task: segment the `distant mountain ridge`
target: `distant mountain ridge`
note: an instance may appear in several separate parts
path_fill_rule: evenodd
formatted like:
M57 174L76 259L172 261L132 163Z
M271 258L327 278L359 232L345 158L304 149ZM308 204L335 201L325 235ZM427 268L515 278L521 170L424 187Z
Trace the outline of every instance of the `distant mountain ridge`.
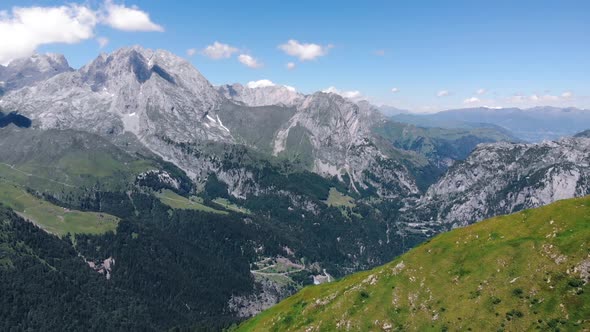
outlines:
M16 90L21 88L52 77L59 74L73 70L69 65L66 59L63 55L48 53L50 54L35 54L29 58L15 59L6 66L0 65L0 96L4 93L12 90Z
M498 109L482 107L442 111L438 113L418 115L402 114L392 117L397 121L430 127L435 126L449 127L448 125L485 123L499 126L509 131L522 140L533 142L545 140L555 140L565 136L569 136L586 129L590 123L590 110L584 110L576 108L537 107L528 109L510 108L502 108Z
M249 82L251 83L245 86L238 83L230 85L222 85L217 88L220 93L225 97L236 102L255 107L260 106L282 105L287 106L295 106L302 101L304 97L303 94L297 92L294 88L281 85L277 85L271 82L263 82L267 84L255 84L258 82Z

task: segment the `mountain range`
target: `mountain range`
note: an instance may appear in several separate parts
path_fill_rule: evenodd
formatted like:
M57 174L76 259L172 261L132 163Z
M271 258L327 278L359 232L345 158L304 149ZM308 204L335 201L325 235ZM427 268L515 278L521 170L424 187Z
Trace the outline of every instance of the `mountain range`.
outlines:
M511 108L491 108L481 107L443 111L438 113L421 115L409 114L400 114L393 117L396 121L429 127L461 127L485 124L498 126L507 130L520 139L529 142L538 142L544 140L556 140L565 136L571 136L581 131L586 130L590 123L590 111L571 107L566 108L548 107L536 107L527 109Z
M298 161L306 169L325 176L347 177L351 188L357 192L374 188L380 196L418 194L418 183L430 183L432 179L417 178L408 169L438 168L443 169L447 166L438 161L443 158L447 164L454 158L463 157L479 143L513 139L502 132L480 133L475 129L440 137L438 131L420 130L429 133L413 135L409 130L403 139L410 142L410 149L395 141L396 137L375 134L374 128L387 126L392 123L373 106L365 102L355 103L338 95L319 92L305 97L284 86L241 87L237 85L215 88L193 67L185 60L165 51L132 47L119 50L109 55L103 54L89 64L76 71L68 70L4 96L0 104L4 111L17 112L32 119L35 127L42 129L73 129L92 132L117 140L126 135L146 146L167 160L177 164L192 177L210 170L214 165L205 165L204 161L179 156L171 144L211 142L243 145L249 148L269 155ZM446 151L439 151L436 157L413 153L412 149L422 149L424 136L433 141L425 144L464 145L462 154L448 156ZM228 178L235 176L216 169L221 177L227 177L230 187L247 179ZM243 197L246 191L256 190L256 187L230 190ZM413 127L395 123L396 130Z
M10 226L27 219L51 235L47 236L8 226L6 239L31 234L31 249L42 237L53 249L31 255L10 250L3 252L7 266L25 266L21 259L32 260L44 278L62 278L66 286L71 274L107 274L109 279L86 275L80 279L113 293L120 306L96 314L99 321L110 314L131 315L127 329L187 327L220 328L260 312L308 284L328 280L383 264L436 234L498 215L548 204L557 200L590 194L589 178L590 140L585 133L552 142L524 143L523 134L494 121L440 120L440 125L402 122L414 116L404 114L391 118L367 101L354 101L333 93L302 94L292 88L267 81L214 86L186 60L164 50L151 50L136 46L101 55L78 70L71 69L62 55L36 55L29 59L16 60L0 70L3 92L0 101L0 200L8 209L2 214ZM29 288L15 269L8 269L3 280L25 293ZM82 261L66 267L42 270L46 253L69 262ZM88 293L72 291L85 305L94 301ZM555 114L587 115L581 110L550 110ZM86 323L79 321L71 326L71 330L88 329ZM135 302L139 310L130 313L127 308ZM44 309L35 307L42 322ZM11 321L23 321L23 317L11 316Z

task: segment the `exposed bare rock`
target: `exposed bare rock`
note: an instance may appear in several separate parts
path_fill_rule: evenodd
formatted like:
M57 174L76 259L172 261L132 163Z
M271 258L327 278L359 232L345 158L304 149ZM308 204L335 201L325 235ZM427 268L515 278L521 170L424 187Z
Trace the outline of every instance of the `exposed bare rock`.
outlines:
M457 163L435 184L431 186L421 201L422 206L438 212L430 216L433 221L446 225L461 226L492 216L509 213L528 208L532 208L548 204L558 200L582 196L590 194L590 138L565 138L555 142L548 141L536 144L517 144L501 143L480 145L464 162Z
M72 71L67 61L63 55L47 53L49 54L35 54L27 58L15 59L6 66L0 65L0 96L5 92L13 90L17 90L23 87L32 85L37 82L42 81L62 73Z
M238 103L242 103L248 106L264 106L275 105L294 106L300 103L304 96L291 87L282 85L277 85L271 82L266 83L268 84L251 84L244 86L238 83L230 85L224 85L217 88L220 93L228 99L232 100ZM258 83L256 82L249 82L252 83Z

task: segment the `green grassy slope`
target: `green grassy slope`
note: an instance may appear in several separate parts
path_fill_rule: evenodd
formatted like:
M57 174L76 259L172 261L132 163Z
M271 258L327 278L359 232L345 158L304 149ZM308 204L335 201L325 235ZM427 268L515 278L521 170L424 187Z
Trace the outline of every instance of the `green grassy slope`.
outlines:
M433 161L442 160L446 158L456 159L465 159L477 144L501 141L515 141L516 139L507 133L500 131L495 128L488 128L484 127L480 128L459 129L437 128L428 128L405 124L392 121L387 121L373 128L374 133L386 140L398 148L417 152Z
M590 289L588 280L590 273L590 197L557 202L549 206L491 219L440 235L385 265L372 270L351 275L333 283L309 287L241 325L238 331L385 331L408 330L425 331L470 330L474 331L581 330L590 328Z
M331 188L330 190L328 199L326 200L326 204L327 204L331 206L341 207L339 206L350 207L355 207L354 199L351 197L347 195L343 194L336 189L335 188Z
M67 209L60 207L38 198L32 195L23 189L0 178L0 203L11 208L21 216L37 225L46 231L55 235L62 236L68 233L73 234L101 234L110 231L115 231L119 220L118 218L105 213L85 212Z
M162 203L174 209L182 209L197 210L211 213L228 214L227 212L215 209L210 207L203 204L202 198L194 196L190 198L190 199L179 195L170 190L166 189L155 193L156 197L158 197Z
M72 191L82 187L93 187L99 183L102 188L113 190L124 190L128 184L133 182L138 173L151 169L158 168L155 162L130 155L99 136L87 133L68 130L22 130L11 128L4 128L0 133L0 176L32 189L43 192L53 192Z

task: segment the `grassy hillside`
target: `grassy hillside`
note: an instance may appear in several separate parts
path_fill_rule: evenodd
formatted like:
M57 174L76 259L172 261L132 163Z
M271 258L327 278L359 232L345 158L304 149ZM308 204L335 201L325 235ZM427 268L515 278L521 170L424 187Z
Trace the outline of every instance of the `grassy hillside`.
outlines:
M183 209L196 210L206 212L223 214L227 214L227 212L219 210L212 208L203 204L203 200L199 197L193 196L190 199L179 195L171 190L166 189L155 193L156 197L158 197L162 203L174 209Z
M11 208L21 216L37 225L46 231L55 235L62 236L68 233L73 234L101 234L110 231L115 231L119 220L118 218L105 213L89 212L85 212L68 209L60 207L38 198L32 195L25 190L0 178L0 203Z
M375 133L389 142L394 146L406 150L415 151L424 156L435 163L449 158L455 160L461 160L466 158L479 143L486 143L502 141L514 141L518 140L509 134L494 127L486 127L457 129L443 128L432 128L422 127L391 121L387 121L374 128Z
M156 162L133 156L121 150L103 138L92 134L68 130L23 130L12 128L4 128L0 133L0 177L7 178L23 186L42 192L69 192L84 187L93 187L99 184L103 188L113 190L125 190L129 184L133 182L138 174L147 170L159 168Z
M545 207L490 219L477 224L440 235L408 252L392 262L372 270L351 275L333 283L309 287L241 325L238 331L368 331L425 330L440 331L469 330L474 331L581 330L590 328L590 216L590 197L561 201Z

